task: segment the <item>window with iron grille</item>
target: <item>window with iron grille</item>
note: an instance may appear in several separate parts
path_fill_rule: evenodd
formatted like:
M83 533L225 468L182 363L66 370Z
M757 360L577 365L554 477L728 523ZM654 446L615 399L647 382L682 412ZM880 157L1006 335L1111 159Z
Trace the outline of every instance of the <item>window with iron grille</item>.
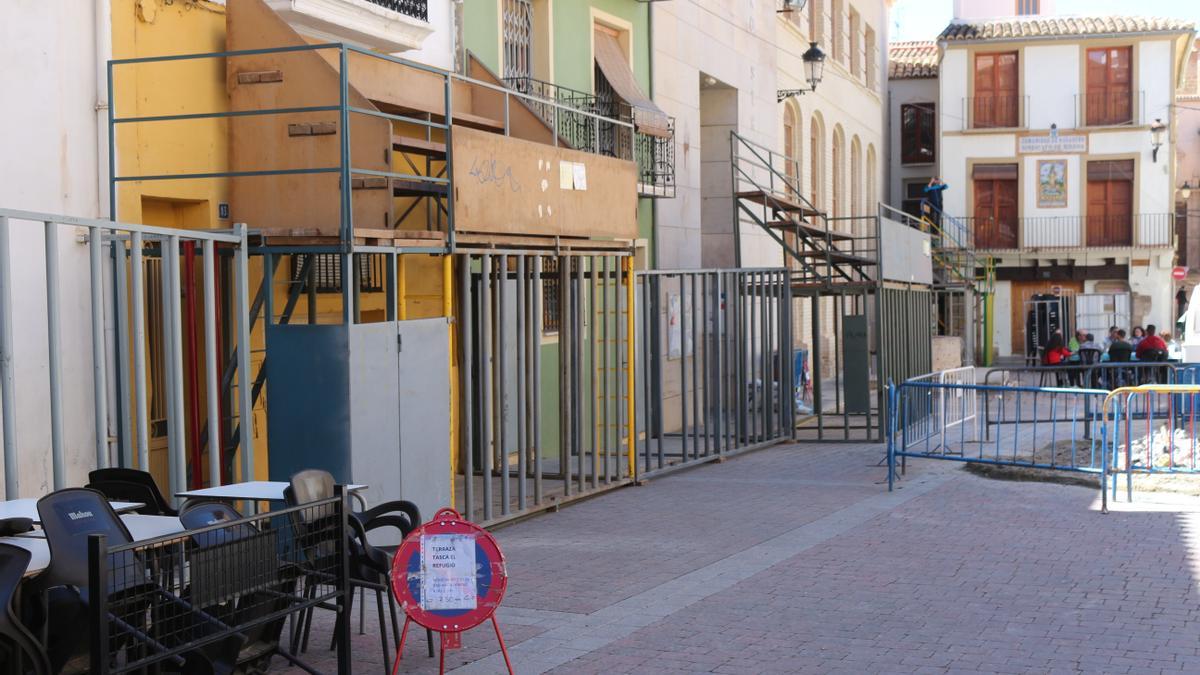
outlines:
M532 78L533 12L532 0L503 0L502 31L503 49L504 55L503 78Z
M557 334L560 329L560 292L559 273L560 267L558 258L550 257L544 257L542 266L543 316L543 334Z
M317 293L342 293L340 254L298 254L291 257L291 270L290 277L293 282L303 282L302 274L306 258L311 255L313 259L314 286ZM381 254L359 254L354 257L360 280L360 290L364 292L378 292L384 290L384 280L386 276L386 263L385 256Z

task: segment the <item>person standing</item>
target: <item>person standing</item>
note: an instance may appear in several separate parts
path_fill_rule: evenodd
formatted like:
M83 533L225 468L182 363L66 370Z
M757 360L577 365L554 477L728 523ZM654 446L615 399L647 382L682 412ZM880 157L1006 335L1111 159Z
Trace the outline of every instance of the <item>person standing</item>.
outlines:
M943 193L948 187L948 185L935 176L929 182L923 191L926 204L931 207L929 215L935 224L940 224L940 218L943 207Z

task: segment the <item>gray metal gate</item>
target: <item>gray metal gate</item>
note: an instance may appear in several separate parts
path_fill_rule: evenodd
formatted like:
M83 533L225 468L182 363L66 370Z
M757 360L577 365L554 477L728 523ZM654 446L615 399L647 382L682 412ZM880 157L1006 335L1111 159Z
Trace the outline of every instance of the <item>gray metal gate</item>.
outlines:
M789 347L792 343L789 276L784 268L747 269L725 270L650 271L638 273L638 353L637 364L640 432L638 475L642 477L793 438L795 388Z

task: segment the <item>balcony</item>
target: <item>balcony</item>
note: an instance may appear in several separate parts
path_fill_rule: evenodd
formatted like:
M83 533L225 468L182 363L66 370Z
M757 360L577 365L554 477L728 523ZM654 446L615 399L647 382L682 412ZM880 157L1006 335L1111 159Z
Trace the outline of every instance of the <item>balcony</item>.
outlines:
M1028 96L1015 95L1009 96L983 95L985 96L967 97L962 98L962 117L966 122L966 128L974 130L993 129L1022 129L1028 127L1027 113L1029 106Z
M1172 248L1174 244L1174 213L1143 213L1129 216L1054 216L1011 218L949 218L951 227L968 241L968 245L977 250L999 252L1026 252L1080 249Z
M1145 91L1106 91L1075 95L1076 127L1117 126L1137 126L1145 123Z
M638 188L640 196L655 197L675 197L675 133L674 118L667 118L667 129L650 132L636 123L635 110L625 102L610 96L600 96L528 77L505 78L505 83L514 91L534 97L527 105L560 135L572 148L616 158L636 161L638 168ZM603 122L596 115L633 125L632 139L629 127Z
M418 49L434 29L428 20L428 0L266 0L266 4L299 33L318 42L346 42L382 52L392 53Z

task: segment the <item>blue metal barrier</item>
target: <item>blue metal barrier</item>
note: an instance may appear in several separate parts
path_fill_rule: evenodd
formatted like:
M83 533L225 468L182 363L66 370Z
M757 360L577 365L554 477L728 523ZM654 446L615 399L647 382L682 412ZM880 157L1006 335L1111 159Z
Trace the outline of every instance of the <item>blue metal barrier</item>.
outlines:
M895 486L897 457L901 462L901 473L907 457L915 457L994 465L1082 472L1099 474L1103 471L1104 439L1109 437L1114 418L1104 412L1105 390L1055 387L1013 387L909 381L899 385L889 384L889 420L887 441L889 490ZM991 411L982 415L973 414L977 411Z
M1111 499L1117 500L1118 475L1125 474L1127 500L1132 501L1133 474L1151 475L1200 474L1200 464L1197 457L1197 414L1200 401L1200 384L1175 384L1171 385L1146 385L1117 389L1107 395L1101 414L1114 420L1111 436L1105 439L1101 476L1102 511L1107 513L1111 475ZM1196 368L1191 366L1189 375L1194 376Z

